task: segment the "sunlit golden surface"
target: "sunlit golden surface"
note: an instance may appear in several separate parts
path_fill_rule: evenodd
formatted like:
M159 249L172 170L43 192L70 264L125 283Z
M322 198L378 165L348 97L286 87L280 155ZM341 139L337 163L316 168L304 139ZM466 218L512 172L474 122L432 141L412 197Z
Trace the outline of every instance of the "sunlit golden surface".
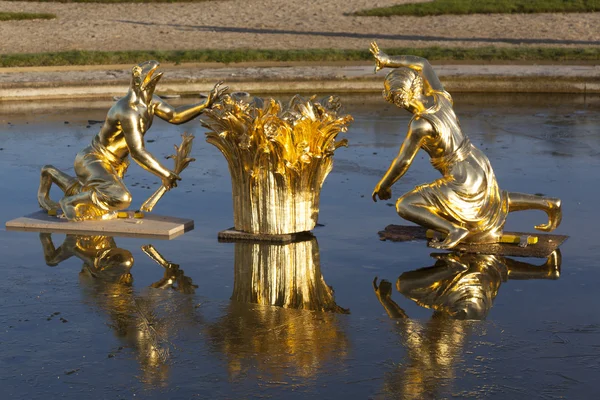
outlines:
M560 199L504 191L499 188L491 164L486 155L473 144L462 130L458 119L454 112L452 97L445 89L428 61L423 58L411 55L391 57L380 50L375 42L371 44L371 51L376 61L376 70L388 67L393 69L385 78L383 95L387 101L412 113L413 117L408 125L408 131L398 154L383 177L374 189L372 196L374 201L391 199L391 186L407 172L419 150L424 150L430 158L431 164L443 176L433 182L420 185L397 200L396 209L400 217L447 235L442 242L431 242L430 246L443 249L454 248L459 242L484 243L495 243L500 241L507 214L512 211L536 209L548 213L548 223L534 226L541 231L552 231L560 224L562 216Z
M41 208L53 213L61 208L66 219L74 221L104 219L115 217L117 212L128 208L132 201L131 194L122 181L129 164L129 156L143 168L162 179L162 185L153 196L144 203L144 209L149 212L164 193L177 185L177 181L181 179L178 174L193 160L187 157L191 144L192 136L185 137L175 156L175 171L171 171L161 164L145 147L144 136L151 126L155 115L172 124L185 123L199 115L224 93L227 88L220 88L218 83L203 103L175 108L154 94L156 86L163 73L155 73L160 65L157 61L147 61L133 67L131 73L131 83L128 93L114 104L109 110L100 131L92 140L91 145L80 151L75 158L74 169L76 176L71 176L50 165L46 165L42 168L38 193L38 201ZM64 196L58 203L50 199L50 189L54 185L64 192Z
M352 116L337 116L340 105L336 97L331 97L318 101L294 96L286 106L272 99L264 101L258 98L248 102L227 96L204 114L207 118L202 124L209 129L206 140L220 149L227 160L232 181L232 187L235 229L249 233L282 234L308 231L314 228L318 218L320 191L325 179L332 168L334 151L339 147L346 144L346 140L336 141L337 134L345 131L352 120Z

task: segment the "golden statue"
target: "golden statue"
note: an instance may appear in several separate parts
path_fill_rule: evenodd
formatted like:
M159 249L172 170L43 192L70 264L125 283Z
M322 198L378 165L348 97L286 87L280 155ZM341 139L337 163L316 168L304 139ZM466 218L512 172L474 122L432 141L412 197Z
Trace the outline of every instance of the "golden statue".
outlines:
M131 202L131 195L122 180L129 163L128 159L129 155L143 168L161 178L165 191L177 186L178 174L166 168L151 154L145 149L144 136L152 124L154 115L172 124L179 124L187 122L199 115L221 97L227 88L220 88L220 82L211 91L206 101L202 103L174 108L154 94L156 85L163 73L154 74L160 64L156 61L147 61L133 67L129 92L112 106L100 131L93 139L91 144L77 154L74 164L75 178L49 165L42 168L38 198L39 206L48 211L57 211L61 209L68 220L75 221L113 218L116 211L127 209ZM53 183L64 192L64 197L57 203L50 199L50 189Z
M344 140L336 141L337 134L345 132L352 116L337 116L341 105L336 97L331 96L320 101L294 96L286 106L272 99L265 101L258 97L249 102L225 95L223 100L206 112L206 118L201 122L209 130L206 141L218 147L228 161L231 178L235 229L247 233L276 235L287 234L312 230L317 223L321 187L332 168L334 151L348 142Z
M434 182L418 186L398 199L396 203L396 210L401 217L425 227L446 234L446 238L440 242L431 242L430 246L442 249L454 248L460 241L475 243L492 243L499 242L508 212L535 209L547 212L549 223L535 226L537 230L552 231L560 224L562 214L560 199L504 191L500 190L489 161L483 152L474 146L463 132L453 109L452 97L445 90L427 59L407 55L391 57L380 50L375 42L371 44L371 51L376 60L376 71L386 67L396 68L385 77L383 94L386 100L413 113L406 136L398 154L383 177L373 191L372 198L386 200L391 198L391 186L406 173L419 149L423 149L430 157L432 166L441 173L442 177Z

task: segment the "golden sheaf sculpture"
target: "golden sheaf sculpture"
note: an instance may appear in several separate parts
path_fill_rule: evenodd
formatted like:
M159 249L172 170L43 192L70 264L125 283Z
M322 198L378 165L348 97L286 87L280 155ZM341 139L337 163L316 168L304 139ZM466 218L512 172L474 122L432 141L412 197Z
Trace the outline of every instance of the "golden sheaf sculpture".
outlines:
M320 101L294 96L285 107L273 98L265 101L259 98L247 102L225 95L221 102L215 104L212 109L203 111L206 118L202 123L208 130L207 141L219 148L227 160L231 174L235 229L249 233L272 234L283 234L307 231L313 229L317 222L321 186L332 168L334 151L339 147L347 144L346 140L336 141L337 134L345 132L352 116L337 116L340 106L337 98L332 96Z

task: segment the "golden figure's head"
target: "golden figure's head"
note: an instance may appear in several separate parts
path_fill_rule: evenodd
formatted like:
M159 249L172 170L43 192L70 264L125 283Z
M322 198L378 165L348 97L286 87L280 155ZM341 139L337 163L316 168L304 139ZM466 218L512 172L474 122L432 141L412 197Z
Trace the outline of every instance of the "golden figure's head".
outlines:
M146 100L151 99L154 93L156 85L162 76L164 74L160 73L154 75L160 64L158 61L151 60L151 61L142 62L132 68L132 76L131 87L135 92Z
M415 107L414 102L420 99L423 92L423 81L420 75L410 68L397 68L388 73L384 81L384 87L383 96L387 101L412 112L414 112Z

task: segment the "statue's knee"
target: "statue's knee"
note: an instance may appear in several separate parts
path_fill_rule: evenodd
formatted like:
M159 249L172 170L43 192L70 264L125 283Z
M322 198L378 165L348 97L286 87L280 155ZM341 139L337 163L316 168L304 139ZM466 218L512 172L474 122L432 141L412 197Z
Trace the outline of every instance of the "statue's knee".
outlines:
M405 197L400 197L396 202L396 210L398 214L402 217L404 217L407 213L407 211L408 205Z
M122 192L122 193L106 195L101 195L97 196L99 202L108 209L112 211L116 211L125 209L129 207L132 201L131 193L127 192Z
M121 209L119 210L125 209L129 207L132 201L132 198L130 192L126 192L117 197L118 209Z
M41 170L41 175L50 175L56 168L51 165L44 165Z

